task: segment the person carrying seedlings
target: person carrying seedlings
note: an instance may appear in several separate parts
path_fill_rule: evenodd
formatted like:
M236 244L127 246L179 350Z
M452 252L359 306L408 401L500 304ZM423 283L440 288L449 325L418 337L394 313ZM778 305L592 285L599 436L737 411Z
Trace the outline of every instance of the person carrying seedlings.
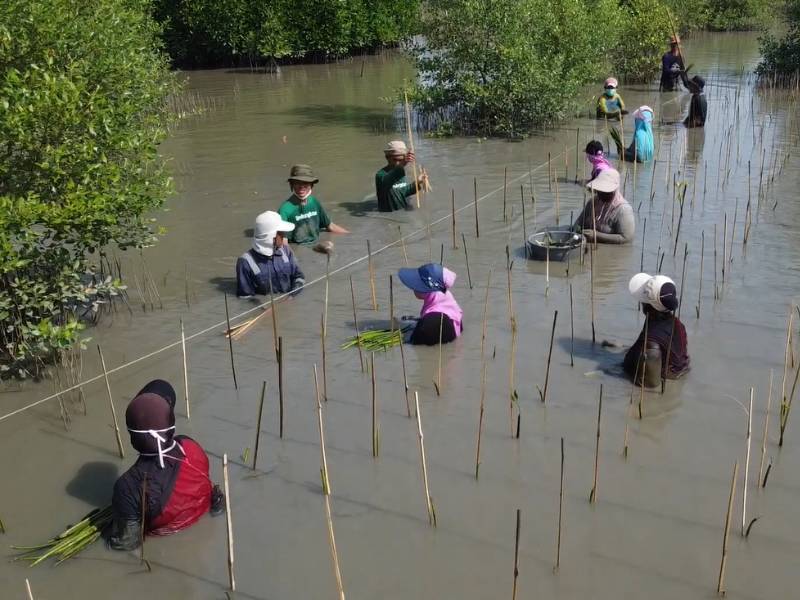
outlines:
M644 105L635 110L633 114L635 127L633 139L631 145L623 151L623 141L618 131L614 127L611 132L616 145L619 156L628 162L634 162L645 163L651 161L654 156L654 138L652 126L652 122L654 118L654 110L648 106Z
M299 293L305 283L305 278L290 247L285 241L284 232L292 232L295 228L295 224L282 220L279 214L273 211L266 211L256 217L252 247L238 258L236 264L237 286L237 297L250 297L256 294L281 294L291 292L295 294Z
M646 322L638 338L625 355L623 363L624 372L639 385L652 388L660 385L662 378L675 379L682 377L690 370L686 329L675 313L679 302L676 287L673 280L663 275L650 276L646 273L639 273L629 281L629 291L641 304Z
M679 40L676 36L672 36L670 43L670 50L662 56L662 69L660 83L660 91L668 92L678 89L678 82L682 74L685 70L683 59L680 51Z
M416 184L406 179L405 167L415 161L414 153L410 152L403 141L390 141L384 151L387 162L375 175L375 182L378 210L382 212L391 212L397 210L409 210L412 206L408 203L407 198L416 194L418 189L424 189L427 181L427 174L423 172L417 179Z
M685 79L684 83L689 91L691 92L691 96L688 115L683 124L688 128L704 127L707 116L707 102L704 93L705 81L701 76L697 75L689 79Z
M587 188L594 192L593 197L586 205L573 226L576 231L580 231L589 242L616 244L624 244L632 242L635 234L635 220L633 208L624 198L619 190L620 182L620 173L613 168L601 170L597 177L587 184Z
M597 118L606 119L621 119L623 115L628 113L625 109L624 101L617 91L618 82L614 77L610 77L604 81L604 93L598 98L596 112Z
M348 230L332 222L322 205L312 193L313 187L318 181L309 165L298 164L291 167L290 174L288 180L292 194L279 208L278 212L283 220L293 224L293 229L289 232L288 241L295 244L310 245L315 244L314 249L325 253L331 252L333 248L332 242L326 242L318 243L320 230L325 230L332 233L345 234L350 233Z
M585 149L586 158L592 167L590 181L594 180L599 175L601 171L614 168L605 156L602 144L596 140L592 140L587 145Z
M411 344L434 345L439 343L441 330L441 343L448 343L455 340L463 331L462 320L463 312L450 290L455 282L456 274L440 264L429 263L416 268L403 268L399 270L398 275L403 284L412 290L417 298L424 302L421 311L409 340Z
M175 392L170 384L162 380L153 380L130 403L126 411L126 422L132 445L139 454L138 461L115 482L112 499L112 520L108 537L108 545L114 550L132 550L139 547L144 535L168 535L189 527L207 513L218 515L224 512L224 496L218 485L213 485L209 477L209 462L206 453L198 443L189 437L175 434ZM145 501L144 512L142 508L143 489Z

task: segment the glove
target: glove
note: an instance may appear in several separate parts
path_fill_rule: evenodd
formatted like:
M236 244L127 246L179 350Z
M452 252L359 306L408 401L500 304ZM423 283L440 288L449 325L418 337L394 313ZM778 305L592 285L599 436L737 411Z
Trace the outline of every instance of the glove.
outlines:
M219 486L220 485L214 485L211 492L211 504L209 512L210 512L211 516L219 516L225 512L225 497Z
M141 523L137 520L132 520L116 518L112 521L111 530L111 534L108 539L108 545L111 549L123 551L128 551L136 549L140 546L142 538L142 532Z

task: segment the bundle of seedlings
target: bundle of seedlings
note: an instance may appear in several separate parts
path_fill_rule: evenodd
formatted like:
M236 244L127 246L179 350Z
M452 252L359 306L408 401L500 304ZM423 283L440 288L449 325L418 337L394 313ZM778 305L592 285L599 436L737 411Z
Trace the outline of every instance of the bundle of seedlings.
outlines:
M60 564L66 560L75 556L93 544L100 536L102 532L110 523L112 519L112 512L111 505L101 509L95 509L74 525L69 526L61 533L44 544L33 546L12 546L13 550L22 551L14 560L30 561L30 566L34 566L50 558L56 559L56 564Z
M411 324L403 327L395 329L379 330L368 330L350 338L341 346L341 349L346 349L358 346L368 351L385 351L392 347L400 345L404 334L412 328Z

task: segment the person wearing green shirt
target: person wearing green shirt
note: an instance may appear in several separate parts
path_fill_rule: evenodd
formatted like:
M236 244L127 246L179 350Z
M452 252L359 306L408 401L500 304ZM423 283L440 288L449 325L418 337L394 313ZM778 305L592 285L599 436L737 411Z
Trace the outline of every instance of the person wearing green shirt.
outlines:
M300 164L292 166L288 180L292 194L280 207L278 212L283 220L295 225L295 229L289 233L288 241L292 243L306 245L316 244L315 249L326 253L331 251L333 246L331 242L324 242L318 243L320 230L324 230L334 233L349 233L348 230L332 222L322 205L311 193L314 185L320 181L314 175L310 166Z
M418 188L423 190L428 177L424 172L418 178L416 184L406 180L405 166L415 160L414 153L409 151L403 141L390 141L384 151L388 163L376 173L375 179L376 193L378 204L378 210L382 212L391 212L397 210L406 210L410 208L407 198L416 194Z

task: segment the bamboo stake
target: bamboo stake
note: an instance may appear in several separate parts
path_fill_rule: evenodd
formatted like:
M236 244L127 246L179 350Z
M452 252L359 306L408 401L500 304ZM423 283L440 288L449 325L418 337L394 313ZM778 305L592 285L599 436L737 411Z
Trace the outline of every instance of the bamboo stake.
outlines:
M560 566L560 555L562 531L563 509L564 483L564 462L565 464L564 455L564 437L561 437L561 460L559 502L558 524L557 533L557 542L555 570L557 571Z
M515 316L513 306L513 297L512 290L511 271L512 265L511 265L509 245L506 245L505 250L506 255L507 285L507 302L510 326L514 329L515 327Z
M145 564L150 572L151 569L149 562L145 557L146 520L147 504L147 472L145 471L142 482L141 499L141 522L140 555L140 564Z
M322 373L323 389L323 397L326 403L328 399L327 394L327 367L326 344L326 333L325 314L323 310L321 317L321 328L320 332L321 336L320 340L321 344Z
M270 309L273 332L273 343L277 354L278 347L278 330L277 315L274 298L274 293L271 278L270 281ZM327 279L326 281L326 302L327 300ZM327 271L328 267L326 263L326 279L327 277ZM327 256L328 264L330 259Z
M400 226L398 226L399 237L406 267L409 267L409 262L405 242L405 238L402 233L402 230Z
M475 226L476 238L480 238L479 222L478 203L477 182L477 178L474 178L473 183L474 181L474 204Z
M372 351L370 358L371 382L371 411L372 449L373 458L377 458L379 455L379 434L377 396L377 388L375 368L375 355Z
M788 321L784 357L784 365L781 392L781 414L783 414L787 402L786 393L787 375L788 377L790 355L792 352L792 325L794 312L793 311L793 306L789 305L789 317Z
M257 426L256 437L254 445L254 456L252 469L256 471L260 444L260 439L262 423L263 409L266 391L267 382L263 380L257 419Z
M574 320L573 297L573 288L571 283L569 284L570 300L570 321L571 333L570 356L570 366L574 368Z
M592 345L594 345L596 341L595 315L594 302L594 250L590 245L590 296L591 318L592 340Z
M731 483L723 537L722 549L722 553L718 581L717 594L721 596L725 595L724 579L728 556L728 543L730 526L732 518L733 505L735 496L735 488L738 472L738 462L735 462Z
M461 236L464 249L468 282L470 290L474 289L473 288L471 277L469 258L468 253L467 246L464 233L462 231Z
M519 554L519 545L521 522L521 511L518 507L516 511L516 524L515 543L514 566L513 579L512 600L516 600L517 594L517 583L519 572L519 560L518 562Z
M696 315L699 320L700 316L700 313L702 294L703 270L704 260L704 229L701 233L701 245L700 264L698 286L698 300L696 308Z
M598 410L596 440L596 448L594 466L593 486L589 498L590 503L596 503L597 497L597 485L598 477L599 455L600 437L601 427L602 401L603 393L603 386L601 383L600 388Z
M525 208L524 193L524 189L522 185L520 185L520 194L522 217L523 245L525 249L525 254L526 258L529 258L528 239L527 232L526 219Z
M235 389L238 390L238 384L237 380L235 367L233 350L232 337L228 336L229 347L229 351L232 373L234 384ZM227 330L231 331L228 301L227 293L224 293L225 314L226 316Z
M544 387L544 391L540 390L540 398L542 403L546 403L549 383L549 377L554 337L557 322L558 310L554 310L554 316L549 349L546 370L546 375Z
M124 447L122 443L117 417L116 410L114 404L104 357L99 343L97 347L99 355L104 378L111 412L115 431L117 445L120 458L124 458Z
M771 405L773 378L773 369L770 369L769 384L767 401L765 414L761 450L759 469L757 482L757 486L761 485L765 460L768 431L769 419Z
M368 261L368 265L369 279L372 298L373 310L377 312L378 308L377 299L375 285L375 276L373 264L372 259L371 247L370 240L367 240Z
M794 381L786 404L781 406L780 432L779 437L779 447L782 447L783 443L785 430L787 425L790 411L793 401L794 394L800 377L800 364L799 362L795 375Z
M407 132L411 154L415 154L414 139L413 141L411 118L410 108L408 100L408 95L406 91L404 91L404 99L406 120ZM417 208L420 209L420 193L416 163L416 159L412 164L413 173L415 188L415 192Z
M452 236L452 247L455 251L457 249L456 226L455 195L454 189L451 189L451 214Z
M283 349L282 336L279 336L278 341L278 379L279 401L279 436L282 440L284 429L284 398L283 365Z
M438 372L437 379L434 383L435 391L436 389L437 396L441 396L442 386L442 350L443 320L444 314L440 313L439 333L438 340Z
M339 600L345 600L345 594L343 588L342 578L339 564L338 553L336 547L335 539L332 521L332 517L330 503L330 496L326 495L324 497L326 512L326 518L329 541L329 544L331 552Z
M360 334L357 313L352 275L350 275L349 278L350 284L351 298L355 329L356 329L356 337L359 342L356 346L358 350L361 369L362 373L365 371L365 365L360 340Z
M479 474L481 451L482 428L483 424L485 408L486 378L486 360L482 355L481 364L481 377L480 400L479 418L478 425L476 448L475 478L478 479Z
M578 175L579 167L579 156L580 134L580 128L577 128L576 132L575 159L575 178L574 183L578 184L579 178L579 173Z
M415 390L415 405L418 430L418 438L424 487L426 498L426 503L430 525L436 527L436 516L432 498L430 494L424 444L424 437L421 422L421 415L419 405L419 393Z
M394 310L394 305L393 282L393 277L390 273L389 278L389 315L390 331L394 331L395 327Z
M185 336L184 324L182 319L180 319L181 344L182 354L183 377L186 412L187 419L191 419L190 410L189 384L188 377L187 358Z
M548 152L548 191L552 193L552 169L551 156L551 152Z
M404 390L408 417L411 418L412 417L409 398L409 389L407 375L405 358L404 353L404 342L402 333L401 332L399 345L400 347L401 361L402 367Z
M514 424L513 420L514 404L518 397L517 391L515 387L515 363L516 347L517 329L512 326L511 333L509 364L509 417L510 431L512 438L514 435Z
M25 581L26 585L26 589L28 600L34 600L34 595L33 597L32 591L28 578L26 578Z
M646 240L646 234L647 218L645 217L643 221L642 242L641 256L640 263L640 272L644 272L644 260Z
M719 293L717 273L718 273L717 264L717 225L715 222L714 227L714 300L716 301L719 297Z
M503 188L503 219L504 223L507 222L507 165L504 169L504 175L503 179L504 183Z
M323 495L327 496L332 493L331 489L325 445L324 430L322 414L322 406L320 400L320 392L318 380L317 366L315 363L313 369L314 375L315 391L315 395L317 407L319 436L320 440L321 464L321 470L320 470Z
M227 554L228 558L227 563L228 567L229 585L231 592L236 590L234 574L234 538L232 526L231 503L228 466L228 458L226 452L223 456L223 474L226 510L227 547Z
M743 537L745 533L747 510L747 490L749 481L749 468L751 448L752 426L752 412L754 396L754 388L750 387L750 398L748 412L747 414L748 418L746 438L746 457L744 471L742 498L742 510L741 533Z

